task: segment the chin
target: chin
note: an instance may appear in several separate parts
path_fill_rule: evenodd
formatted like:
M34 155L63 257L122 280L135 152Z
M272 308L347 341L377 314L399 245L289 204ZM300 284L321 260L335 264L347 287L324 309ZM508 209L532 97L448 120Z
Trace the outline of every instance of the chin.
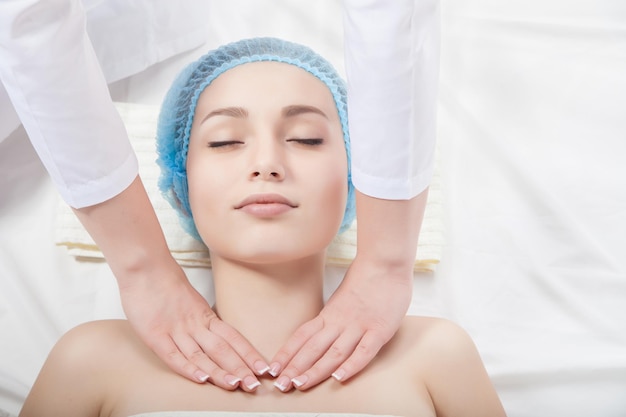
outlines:
M205 242L211 253L215 253L224 258L237 262L266 265L285 263L323 255L335 236L330 228L326 230L313 230L301 228L295 233L293 227L274 227L247 228L234 231L229 236L237 236L236 240L228 237L224 238L224 234L212 234L213 239L205 239Z
M290 248L290 250L286 250L283 248L268 248L266 247L262 249L246 251L238 250L234 253L229 254L228 258L244 263L262 265L283 264L301 260L306 258L310 258L325 253L325 248L316 251L310 250L297 250L297 248Z
M211 253L217 253L221 257L236 262L241 263L262 265L281 264L289 263L309 258L314 258L319 256L324 257L329 242L324 240L316 244L310 241L302 242L302 235L298 238L293 238L289 236L284 236L281 240L275 240L269 237L258 241L245 239L238 243L229 245L226 247L215 247L211 249Z

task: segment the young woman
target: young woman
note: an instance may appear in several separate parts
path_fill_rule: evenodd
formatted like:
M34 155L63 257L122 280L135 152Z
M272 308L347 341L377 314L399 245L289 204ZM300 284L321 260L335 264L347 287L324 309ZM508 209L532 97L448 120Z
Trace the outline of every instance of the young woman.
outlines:
M214 308L221 320L239 331L269 361L296 329L323 309L323 279L326 248L340 229L349 225L354 215L353 189L350 181L345 88L330 65L308 48L276 39L263 38L240 41L211 52L182 72L165 99L159 127L159 162L163 170L161 187L179 213L184 227L207 244L211 253L216 302ZM263 376L241 380L221 370L218 364L207 363L213 383L233 388L229 392L213 385L199 385L171 371L140 341L126 321L103 321L84 324L68 332L52 350L22 409L21 416L173 416L191 410L194 416L221 415L225 412L328 413L418 416L501 416L505 414L474 344L465 332L447 320L422 317L406 317L398 332L363 372L343 383L332 378L306 391L291 390L307 382L266 370Z

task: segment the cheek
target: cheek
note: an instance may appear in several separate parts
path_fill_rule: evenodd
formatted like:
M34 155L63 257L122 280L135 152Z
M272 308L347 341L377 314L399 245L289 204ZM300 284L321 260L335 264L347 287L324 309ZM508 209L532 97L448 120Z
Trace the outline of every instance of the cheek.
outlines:
M343 220L344 215L347 202L348 185L347 180L348 172L347 174L347 169L342 170L340 174L333 177L329 185L332 190L332 194L333 206L333 214L337 221L337 228L338 230Z
M324 170L317 170L317 194L318 198L317 205L317 214L323 213L324 217L328 219L328 228L333 237L337 232L342 222L345 210L347 199L348 186L347 181L347 162L343 159L336 159L327 164Z
M224 190L223 177L216 174L216 167L212 166L198 158L189 158L187 165L187 173L189 196L189 201L196 227L204 241L207 228L213 223L212 219L219 215L219 208L218 203L220 199L215 197L223 194Z

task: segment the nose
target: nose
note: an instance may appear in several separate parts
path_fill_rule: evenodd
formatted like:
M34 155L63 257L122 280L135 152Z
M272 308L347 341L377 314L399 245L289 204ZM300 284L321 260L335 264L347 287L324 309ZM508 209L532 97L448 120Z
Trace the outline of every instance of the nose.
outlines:
M283 162L282 150L280 149L280 145L272 141L268 141L268 142L257 145L254 154L250 172L250 179L253 180L278 181L282 181L285 176L285 168Z

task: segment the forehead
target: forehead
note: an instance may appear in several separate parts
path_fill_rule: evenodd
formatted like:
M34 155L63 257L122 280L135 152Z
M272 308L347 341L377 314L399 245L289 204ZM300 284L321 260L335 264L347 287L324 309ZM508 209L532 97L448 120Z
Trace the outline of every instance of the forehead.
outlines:
M335 104L331 93L325 83L307 71L294 65L278 62L255 62L239 65L218 76L201 94L198 103L198 107L236 105L248 105L261 104L266 106L272 103L287 105L296 103L315 105L324 108L332 114L336 113Z

